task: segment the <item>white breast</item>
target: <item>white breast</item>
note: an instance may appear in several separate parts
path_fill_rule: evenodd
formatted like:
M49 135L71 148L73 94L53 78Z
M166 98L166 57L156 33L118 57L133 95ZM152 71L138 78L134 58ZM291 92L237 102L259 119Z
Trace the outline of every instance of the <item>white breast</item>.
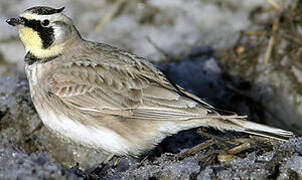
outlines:
M37 84L39 79L43 74L43 67L42 69L43 64L37 63L35 63L31 65L27 65L25 68L26 74L29 80L32 85L36 85Z
M37 64L35 63L31 65L26 65L25 68L25 72L27 76L29 83L30 91L32 99L35 95L35 88L34 90L33 86L37 85L39 78L42 76L43 72L42 67L41 69L42 65L41 64Z

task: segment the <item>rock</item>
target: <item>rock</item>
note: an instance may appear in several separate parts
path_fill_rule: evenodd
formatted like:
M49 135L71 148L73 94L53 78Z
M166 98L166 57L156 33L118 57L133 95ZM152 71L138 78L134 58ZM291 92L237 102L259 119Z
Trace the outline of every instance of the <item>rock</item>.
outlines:
M136 168L135 169L131 168L128 170L124 172L115 172L111 174L108 174L104 177L102 178L109 179L153 179L151 178L160 179L188 179L196 174L200 171L200 168L196 159L192 158L188 158L182 161L176 162L171 157L164 155L162 157L158 158L155 162L151 163L145 163L140 167L132 166Z
M47 153L36 153L28 154L24 153L14 150L13 143L5 140L1 140L0 145L0 179L62 179L71 180L80 179L79 177L68 170L65 169L60 165L56 163L51 163L48 157Z
M273 143L273 149L267 152L264 152L260 149L248 154L245 158L233 158L231 161L223 163L218 163L215 159L209 165L208 162L205 158L206 151L201 151L190 157L180 160L177 158L180 153L176 154L170 154L166 153L161 155L161 156L151 160L148 159L143 162L137 162L133 164L126 170L121 171L117 168L110 169L104 172L101 177L104 179L177 179L230 179L238 178L245 179L271 179L296 178L301 177L301 156L297 154L295 146L302 144L302 139L292 139L287 142Z

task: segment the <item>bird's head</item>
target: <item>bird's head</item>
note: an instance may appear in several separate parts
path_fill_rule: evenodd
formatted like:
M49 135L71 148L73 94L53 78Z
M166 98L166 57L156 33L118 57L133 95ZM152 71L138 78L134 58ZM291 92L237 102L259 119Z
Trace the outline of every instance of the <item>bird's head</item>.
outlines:
M29 52L33 55L38 58L46 58L59 55L63 50L66 43L75 38L80 38L78 32L69 18L62 13L64 8L55 9L50 7L40 6L36 6L38 7L33 7L26 10L16 18L10 18L6 20L7 23L18 28L20 38L24 45L26 52Z

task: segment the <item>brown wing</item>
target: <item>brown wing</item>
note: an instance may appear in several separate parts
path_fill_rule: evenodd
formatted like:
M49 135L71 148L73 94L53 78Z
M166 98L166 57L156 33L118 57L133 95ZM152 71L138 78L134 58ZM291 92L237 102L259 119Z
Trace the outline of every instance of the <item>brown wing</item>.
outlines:
M206 104L195 96L181 89L177 89L168 82L162 73L146 62L142 64L131 65L127 64L120 66L112 66L108 64L99 64L86 60L82 60L66 64L60 69L58 69L52 74L50 91L61 99L68 107L87 112L96 112L112 114L129 117L130 118L156 120L185 120L195 118L200 118L204 117L208 114L210 105ZM192 101L193 97L197 101Z

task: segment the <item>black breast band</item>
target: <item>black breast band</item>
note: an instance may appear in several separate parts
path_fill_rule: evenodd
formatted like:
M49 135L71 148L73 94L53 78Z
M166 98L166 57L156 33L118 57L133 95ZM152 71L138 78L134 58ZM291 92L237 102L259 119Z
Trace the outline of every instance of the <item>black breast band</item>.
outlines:
M60 55L53 56L45 58L39 58L35 56L30 52L28 52L25 57L24 61L29 65L31 65L36 62L39 63L45 63L50 61L60 56Z

